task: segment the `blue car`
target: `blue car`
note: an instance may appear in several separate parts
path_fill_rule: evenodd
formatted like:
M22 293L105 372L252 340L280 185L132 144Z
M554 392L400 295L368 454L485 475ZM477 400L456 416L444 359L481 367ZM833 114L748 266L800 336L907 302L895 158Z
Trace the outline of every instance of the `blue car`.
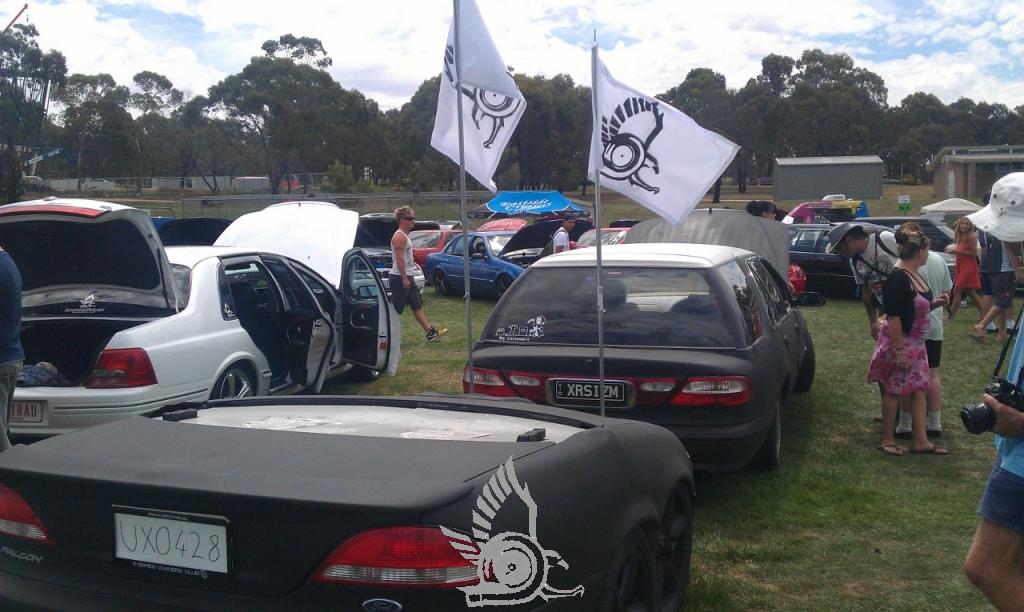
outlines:
M501 297L517 277L523 272L524 268L501 257L503 249L515 232L507 231L473 232L468 233L471 258L470 262L471 294L489 293ZM430 279L439 295L450 295L464 291L463 236L459 233L442 251L428 255L425 276Z

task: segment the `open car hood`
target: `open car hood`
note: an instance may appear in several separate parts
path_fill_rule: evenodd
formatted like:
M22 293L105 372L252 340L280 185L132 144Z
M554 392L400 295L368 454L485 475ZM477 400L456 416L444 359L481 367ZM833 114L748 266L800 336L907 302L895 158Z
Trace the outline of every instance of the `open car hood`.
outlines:
M91 200L49 198L0 206L0 242L18 265L23 281L23 306L25 316L75 316L92 317L160 315L177 309L178 301L173 285L171 269L159 237L145 211L121 205Z
M339 288L342 281L342 264L345 253L353 248L359 217L354 211L341 209L329 202L305 201L274 204L263 210L244 215L230 224L215 242L215 246L235 246L270 252L287 256L306 265Z
M186 219L175 219L164 222L157 228L163 246L209 246L214 244L218 238L231 223L229 219L215 218L190 218Z
M779 274L785 275L789 264L789 227L776 221L755 217L745 211L728 209L711 209L710 213L705 210L696 210L679 224L675 226L661 219L644 221L632 227L623 243L689 243L719 245L744 249L760 255L769 261Z
M521 228L510 238L503 249L502 254L506 254L521 250L533 248L542 248L546 246L563 222L559 219L544 221L540 221ZM589 222L579 218L569 236L569 240L576 241L584 233L594 226Z

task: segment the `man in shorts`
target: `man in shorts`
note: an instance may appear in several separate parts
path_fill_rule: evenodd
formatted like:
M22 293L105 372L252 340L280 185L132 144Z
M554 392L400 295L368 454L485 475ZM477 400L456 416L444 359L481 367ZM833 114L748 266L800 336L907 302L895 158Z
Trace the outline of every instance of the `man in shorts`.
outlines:
M997 342L1003 342L1008 338L1007 327L1007 315L1012 308L1013 296L1016 284L1013 261L1016 257L1010 253L1010 249L1005 246L1002 241L985 232L979 232L981 242L983 246L982 267L982 304L990 307L982 318L969 332L970 336L981 343L986 340L986 328L995 319L997 326Z
M395 217L399 227L391 241L393 265L389 272L389 284L392 294L392 303L396 311L401 314L408 303L416 320L424 330L428 342L436 341L448 332L447 328L437 329L429 323L423 308L422 297L413 277L413 272L416 268L412 251L412 244L408 237L415 224L415 213L411 207L405 206L395 210Z

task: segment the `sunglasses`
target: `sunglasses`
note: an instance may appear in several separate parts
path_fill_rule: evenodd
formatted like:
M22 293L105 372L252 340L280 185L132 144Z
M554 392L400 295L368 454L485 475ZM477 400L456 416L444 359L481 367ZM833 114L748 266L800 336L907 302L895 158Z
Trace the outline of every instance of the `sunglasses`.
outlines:
M417 219L414 217L402 217L403 220L410 221L414 221Z

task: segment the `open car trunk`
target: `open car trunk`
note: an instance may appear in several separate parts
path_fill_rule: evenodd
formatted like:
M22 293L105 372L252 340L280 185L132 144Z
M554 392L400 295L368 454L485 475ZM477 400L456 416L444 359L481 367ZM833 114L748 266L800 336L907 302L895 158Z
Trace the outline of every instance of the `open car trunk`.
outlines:
M22 320L21 339L25 355L25 364L48 362L54 365L59 373L68 381L64 384L47 386L78 386L85 383L99 354L113 336L120 331L145 323L145 321L104 320L100 319L68 318L69 319Z

